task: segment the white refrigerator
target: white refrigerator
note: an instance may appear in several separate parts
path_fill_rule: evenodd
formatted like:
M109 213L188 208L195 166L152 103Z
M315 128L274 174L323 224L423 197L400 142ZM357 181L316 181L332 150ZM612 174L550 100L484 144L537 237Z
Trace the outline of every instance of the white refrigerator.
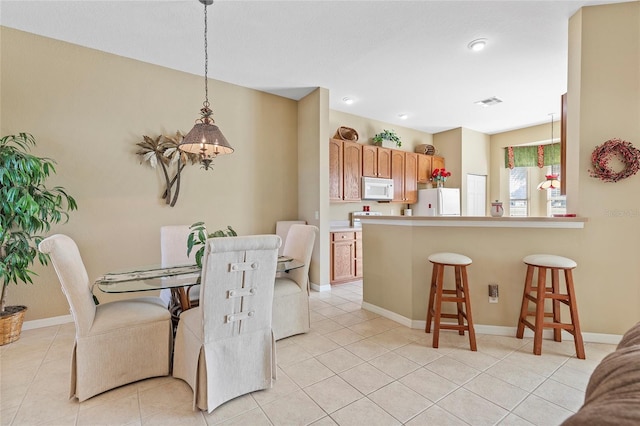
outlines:
M434 188L432 189L423 189L418 191L418 202L412 206L414 216L460 216L461 212L460 205L460 192L459 188Z

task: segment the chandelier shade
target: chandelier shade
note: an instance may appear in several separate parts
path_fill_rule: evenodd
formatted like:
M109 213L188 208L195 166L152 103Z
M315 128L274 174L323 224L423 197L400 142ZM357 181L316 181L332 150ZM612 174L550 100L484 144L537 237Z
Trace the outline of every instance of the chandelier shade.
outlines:
M550 175L546 175L546 180L542 181L537 187L538 190L559 189L560 187L560 182L558 178L558 175L554 174Z
M204 157L214 157L218 155L231 153L235 150L229 144L217 125L210 123L196 123L190 132L184 138L180 145L180 149L186 152L198 154Z

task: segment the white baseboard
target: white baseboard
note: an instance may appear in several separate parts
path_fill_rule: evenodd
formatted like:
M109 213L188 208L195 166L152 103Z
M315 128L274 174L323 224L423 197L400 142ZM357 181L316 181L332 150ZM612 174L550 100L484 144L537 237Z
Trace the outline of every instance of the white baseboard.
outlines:
M27 330L40 328L69 323L74 322L72 317L70 314L68 315L46 318L37 320L25 321L22 328L23 330Z
M312 290L320 292L331 291L331 285L329 284L323 285L319 285L312 282L310 282L310 286Z
M412 329L425 329L426 325L426 320L414 320L363 301L362 308L382 316ZM487 325L475 324L474 328L476 333L481 334L505 336L516 336L517 327ZM582 332L584 342L594 343L617 344L621 341L622 335L598 333ZM543 331L543 338L552 340L553 336L552 330L548 329ZM533 331L525 327L524 337L533 338ZM568 339L574 339L571 334L563 330L562 337Z

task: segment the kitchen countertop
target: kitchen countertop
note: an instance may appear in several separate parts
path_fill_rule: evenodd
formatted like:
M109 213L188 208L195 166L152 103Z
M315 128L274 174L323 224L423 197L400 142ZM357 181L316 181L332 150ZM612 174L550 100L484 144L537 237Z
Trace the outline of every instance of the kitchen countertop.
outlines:
M334 227L330 227L330 232L347 232L360 231L363 229L360 227L340 226L336 226Z
M372 224L423 227L489 227L512 228L550 228L579 229L583 228L588 219L584 217L503 217L459 216L452 216L448 217L436 216L377 216L373 217L363 217L361 222L365 225Z

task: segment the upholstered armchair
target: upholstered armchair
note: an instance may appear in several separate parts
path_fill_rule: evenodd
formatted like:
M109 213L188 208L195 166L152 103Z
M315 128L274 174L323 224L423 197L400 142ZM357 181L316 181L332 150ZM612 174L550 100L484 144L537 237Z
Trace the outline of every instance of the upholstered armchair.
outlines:
M75 324L76 333L72 359L70 397L76 396L80 402L108 390L133 382L152 377L169 375L172 338L171 316L159 297L142 297L95 305L87 272L76 244L69 236L57 234L47 238L39 244L39 250L49 255L68 301Z
M277 263L277 252L282 240L276 235L225 237L208 239L203 259L199 306L181 313L175 340L173 375L189 384L194 394L194 407L210 412L225 402L244 394L271 387L276 371L275 345L271 325L274 282Z
M275 280L273 306L273 329L276 340L302 333L308 332L310 328L309 303L309 269L316 236L319 231L317 227L310 225L293 224L289 229L284 246L283 255L302 261L305 266L279 275Z
M196 250L193 250L189 256L187 256L187 241L190 233L190 229L188 225L173 225L169 226L162 226L160 230L161 265L165 267L183 265L195 264L195 254ZM192 306L197 306L199 295L199 285L189 287L188 292L189 301ZM160 292L160 296L167 306L170 304L172 294L170 289L164 289Z

